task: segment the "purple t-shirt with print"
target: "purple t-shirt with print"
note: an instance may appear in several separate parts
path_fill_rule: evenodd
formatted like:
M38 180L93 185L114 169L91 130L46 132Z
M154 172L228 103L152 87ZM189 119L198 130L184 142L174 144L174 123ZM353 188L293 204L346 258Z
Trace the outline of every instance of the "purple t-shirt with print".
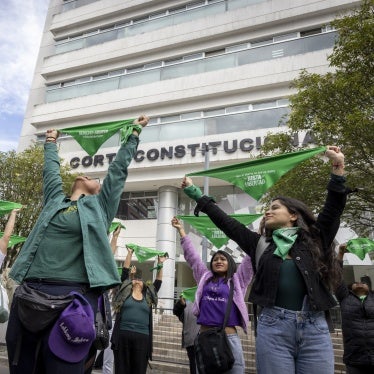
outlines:
M215 283L211 280L204 285L202 296L200 303L200 313L196 323L207 326L220 326L223 324L229 293L229 285L226 283L224 278L220 278ZM227 326L240 326L240 314L238 309L233 302Z

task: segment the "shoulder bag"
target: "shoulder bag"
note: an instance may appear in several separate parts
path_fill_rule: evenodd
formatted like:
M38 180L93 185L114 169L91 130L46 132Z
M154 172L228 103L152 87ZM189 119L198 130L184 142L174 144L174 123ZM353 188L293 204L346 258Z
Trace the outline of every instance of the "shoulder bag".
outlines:
M222 327L209 329L198 334L195 340L195 349L196 361L199 373L200 374L214 374L223 373L229 370L233 367L235 361L225 329L230 313L232 304L234 287L232 279L230 283L231 286L223 324Z

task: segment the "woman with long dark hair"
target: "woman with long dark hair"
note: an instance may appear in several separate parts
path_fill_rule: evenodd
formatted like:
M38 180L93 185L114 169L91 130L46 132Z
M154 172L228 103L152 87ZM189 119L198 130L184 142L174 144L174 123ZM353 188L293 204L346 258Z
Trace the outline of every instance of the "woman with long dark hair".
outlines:
M257 373L264 374L308 373L329 374L334 373L334 357L328 322L328 310L337 304L330 291L335 279L334 250L332 245L340 223L340 217L345 206L347 193L344 174L344 155L337 146L328 146L325 155L332 163L332 173L327 187L328 192L324 207L317 217L300 201L292 198L280 196L273 199L264 216L264 228L261 234L252 231L222 211L211 197L203 196L198 187L194 186L190 178L185 177L181 183L186 194L197 201L196 214L201 211L207 214L216 225L230 238L235 241L251 258L256 274L248 300L261 308L258 318L256 346L256 357ZM259 254L261 245L264 253Z
M197 317L197 322L200 326L200 332L223 325L227 303L229 298L230 284L232 279L234 290L232 306L227 325L225 329L235 361L233 367L226 373L235 374L243 374L245 369L245 365L242 347L240 339L237 333L237 327L241 327L246 333L248 325L248 311L244 300L246 291L253 274L250 256L245 256L238 268L234 260L227 252L220 250L214 253L211 259L209 270L194 247L190 239L186 234L182 224L175 216L172 220L172 225L176 228L180 235L182 248L187 262L193 271L193 275L197 283L197 289L193 308L193 312Z

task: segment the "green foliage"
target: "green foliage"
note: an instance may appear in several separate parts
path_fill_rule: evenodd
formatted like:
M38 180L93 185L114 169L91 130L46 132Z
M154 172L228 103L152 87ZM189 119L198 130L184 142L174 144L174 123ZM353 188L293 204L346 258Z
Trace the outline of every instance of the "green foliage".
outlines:
M340 145L345 155L348 185L354 188L359 188L359 192L350 196L343 218L358 234L364 236L373 232L372 217L374 209L373 181L374 173L374 52L374 0L364 0L360 8L335 20L332 25L338 29L339 34L332 53L329 57L330 66L335 70L324 75L312 74L304 70L291 86L298 92L290 97L291 112L287 124L289 129L286 133L271 135L262 150L265 154L295 150L291 143L294 134L305 130L312 133L316 145ZM323 203L327 181L328 167L320 159L316 158L309 162L304 163L286 175L272 188L264 199L265 203L273 196L280 194L293 196L302 200L317 211Z
M27 237L32 229L42 209L42 174L44 158L43 146L38 145L33 145L19 154L14 151L6 152L0 152L0 199L20 203L25 207L18 213L13 234ZM70 167L66 166L61 166L61 174L64 185L64 192L69 194L71 185L76 176L70 173ZM8 251L8 256L11 263L13 262L21 246ZM4 229L8 216L0 217L0 227Z

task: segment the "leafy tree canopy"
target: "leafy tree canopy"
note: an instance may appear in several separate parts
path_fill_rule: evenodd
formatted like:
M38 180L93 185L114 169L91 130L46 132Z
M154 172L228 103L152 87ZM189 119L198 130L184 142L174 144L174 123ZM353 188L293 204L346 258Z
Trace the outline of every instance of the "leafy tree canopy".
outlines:
M373 231L372 223L374 203L373 167L374 159L374 43L374 0L364 0L359 8L347 15L343 15L332 22L332 26L338 30L339 36L336 40L332 53L328 58L332 71L324 75L312 74L304 70L292 84L297 93L290 97L291 112L287 121L288 131L282 134L270 134L262 151L265 155L296 150L291 141L296 133L306 131L312 133L315 145L339 145L345 154L347 183L351 188L358 188L358 193L351 194L342 219L361 236L368 235ZM266 203L276 195L288 195L302 200L310 206L314 211L318 211L323 204L330 165L316 158L299 166L282 178L262 201Z
M33 145L19 154L14 151L6 152L0 152L0 199L20 203L25 207L18 213L13 234L21 236L27 237L32 229L42 209L42 174L44 158L44 153L43 148L39 145ZM72 183L77 174L71 174L69 166L61 166L61 174L64 185L64 193L69 194ZM4 262L7 264L12 263L21 247L17 246L8 252L8 259ZM8 217L4 216L0 218L0 226L2 230L5 227Z

